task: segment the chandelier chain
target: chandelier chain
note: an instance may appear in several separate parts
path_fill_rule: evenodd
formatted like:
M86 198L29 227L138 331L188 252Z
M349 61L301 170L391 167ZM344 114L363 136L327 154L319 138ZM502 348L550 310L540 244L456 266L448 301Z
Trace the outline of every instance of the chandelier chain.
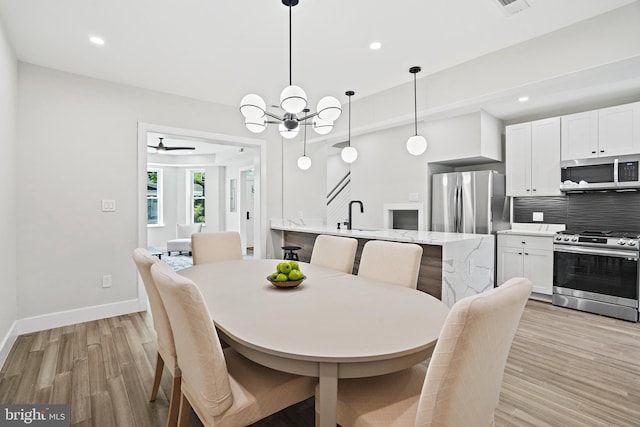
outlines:
M290 2L289 5L289 76L290 74L289 82L290 87L292 84L292 7Z

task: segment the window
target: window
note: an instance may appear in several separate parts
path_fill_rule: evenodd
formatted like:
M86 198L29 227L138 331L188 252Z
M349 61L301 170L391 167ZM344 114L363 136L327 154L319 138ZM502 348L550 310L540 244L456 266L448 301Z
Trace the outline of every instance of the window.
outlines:
M162 224L162 174L160 169L147 169L147 225L158 225Z
M205 172L202 170L191 170L191 207L193 223L205 223Z

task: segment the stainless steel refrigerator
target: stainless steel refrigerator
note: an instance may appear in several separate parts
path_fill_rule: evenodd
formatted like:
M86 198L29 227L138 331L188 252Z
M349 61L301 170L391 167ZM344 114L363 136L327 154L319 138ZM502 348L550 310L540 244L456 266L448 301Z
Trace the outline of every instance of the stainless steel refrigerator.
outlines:
M497 231L510 228L509 207L509 199L505 195L505 176L495 171L483 171L455 172L432 175L432 200L431 209L432 231L486 234L491 234Z

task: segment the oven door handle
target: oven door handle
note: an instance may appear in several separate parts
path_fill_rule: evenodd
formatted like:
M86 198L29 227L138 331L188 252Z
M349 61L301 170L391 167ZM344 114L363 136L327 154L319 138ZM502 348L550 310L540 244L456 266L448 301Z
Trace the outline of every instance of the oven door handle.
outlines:
M638 252L634 251L626 251L605 249L589 248L568 245L566 246L554 245L554 252L558 252L571 253L593 255L605 256L638 260Z

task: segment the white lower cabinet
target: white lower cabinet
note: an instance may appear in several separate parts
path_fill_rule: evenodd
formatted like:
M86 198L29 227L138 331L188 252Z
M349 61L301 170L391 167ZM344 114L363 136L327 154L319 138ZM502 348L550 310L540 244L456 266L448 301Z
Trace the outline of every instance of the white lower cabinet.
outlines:
M548 295L552 295L553 277L553 241L551 236L542 236L544 237L511 234L507 235L498 234L497 254L498 272L497 282L499 286L509 279L515 277L527 277L533 284L533 292Z

